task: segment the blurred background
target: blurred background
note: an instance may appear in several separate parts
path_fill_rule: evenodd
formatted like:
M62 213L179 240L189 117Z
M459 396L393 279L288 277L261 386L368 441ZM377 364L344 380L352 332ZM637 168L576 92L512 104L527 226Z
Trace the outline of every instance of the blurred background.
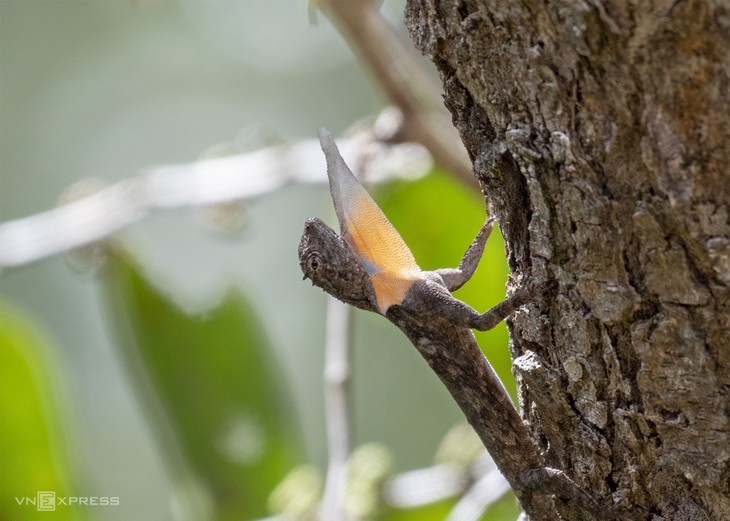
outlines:
M224 213L225 225L211 225L210 208L158 210L124 230L104 246L58 255L0 271L0 519L91 519L108 520L261 519L284 511L300 497L299 516L305 520L320 497L328 457L323 383L326 295L303 280L295 254L305 218L318 215L337 229L323 168L318 183L289 183L258 197L212 209ZM379 87L326 16L301 0L179 1L3 0L0 4L0 224L55 208L71 187L87 191L132 177L150 165L189 163L205 157L313 140L320 125L343 137L358 121L367 126L388 104ZM448 432L464 418L404 336L383 317L356 311L353 320L352 400L353 444L381 463L384 477L432 466ZM422 269L455 266L485 219L484 203L478 191L436 167L415 181L394 180L371 187L375 197L412 249ZM501 238L494 232L476 276L455 295L481 311L502 300L507 275ZM459 495L434 505L399 509L378 501L359 517L371 519L444 519ZM504 325L477 338L513 395ZM407 46L408 38L402 23L403 1L387 0L379 10ZM39 511L41 490L63 497L97 499L84 507L58 504L54 511ZM517 511L510 496L491 508L484 519L515 519Z

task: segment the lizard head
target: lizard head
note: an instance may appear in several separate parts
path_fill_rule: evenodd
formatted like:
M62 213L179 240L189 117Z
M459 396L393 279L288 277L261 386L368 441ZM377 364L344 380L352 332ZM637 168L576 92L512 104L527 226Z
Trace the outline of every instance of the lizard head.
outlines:
M371 311L377 311L374 291L369 277L351 246L340 237L319 218L311 218L306 221L303 234L300 241L298 250L299 262L305 279L310 279L312 283L338 299L359 308Z

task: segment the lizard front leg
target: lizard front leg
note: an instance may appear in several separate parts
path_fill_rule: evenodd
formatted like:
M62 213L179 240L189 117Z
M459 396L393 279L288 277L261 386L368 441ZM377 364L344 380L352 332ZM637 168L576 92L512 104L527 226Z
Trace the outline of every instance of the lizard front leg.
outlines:
M475 271L483 253L485 246L493 227L496 217L489 217L485 222L474 240L465 253L457 268L446 268L434 270L439 275L440 275L447 289L452 292L458 289L469 280Z
M493 328L518 308L528 302L533 292L528 289L521 288L499 304L484 313L480 314L471 307L436 289L432 290L440 294L436 300L436 308L440 310L440 314L455 324L483 331L489 330ZM484 248L493 228L495 217L489 217L485 222L474 240L465 253L461 261L456 269L445 268L435 270L436 274L440 276L446 288L450 292L457 290L471 278L483 254Z

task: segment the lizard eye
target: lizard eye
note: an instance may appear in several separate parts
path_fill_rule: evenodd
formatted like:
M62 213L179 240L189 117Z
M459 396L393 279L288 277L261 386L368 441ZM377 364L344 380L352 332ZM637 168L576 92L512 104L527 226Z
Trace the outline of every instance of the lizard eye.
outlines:
M309 257L308 262L308 266L310 271L314 272L318 270L320 266L321 262L321 261L318 255L314 254Z

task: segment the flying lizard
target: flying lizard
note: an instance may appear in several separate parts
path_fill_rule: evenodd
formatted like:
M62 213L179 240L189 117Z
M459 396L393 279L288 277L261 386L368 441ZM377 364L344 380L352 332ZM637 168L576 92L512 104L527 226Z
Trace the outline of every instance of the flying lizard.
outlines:
M552 495L567 503L575 503L590 518L610 519L616 517L610 509L603 509L559 470L546 467L543 458L499 379L479 348L471 329L489 330L540 293L528 286L518 289L502 302L482 314L450 294L469 280L476 268L494 223L493 217L487 219L457 268L423 271L397 231L345 163L330 133L322 127L319 131L320 143L326 158L330 190L340 227L339 236L318 218L308 218L299 246L299 262L305 278L335 297L356 307L381 314L402 330L446 386L511 486L531 520L555 521L561 519Z

